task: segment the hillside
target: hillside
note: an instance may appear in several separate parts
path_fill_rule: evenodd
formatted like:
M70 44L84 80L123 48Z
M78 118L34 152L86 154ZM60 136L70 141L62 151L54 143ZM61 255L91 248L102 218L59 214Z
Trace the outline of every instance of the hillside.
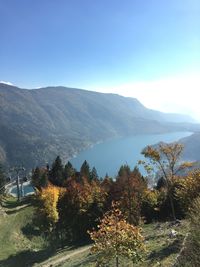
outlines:
M0 90L0 160L11 165L18 164L22 164L28 168L38 165L44 164L48 161L52 161L58 154L65 160L72 156L79 151L96 142L119 136L125 136L137 134L162 133L172 131L191 131L199 129L199 125L184 122L191 119L183 116L162 113L145 108L137 99L131 98L126 98L118 95L98 93L84 90L61 87L51 87L29 90L20 88L0 83ZM169 123L169 117L172 122ZM176 123L178 119L180 123Z
M32 221L34 210L33 199L31 198L24 199L21 203L17 203L16 199L6 197L3 202L3 209L5 213L0 219L1 234L0 237L0 266L5 267L25 267L29 266L42 267L58 266L69 267L77 266L94 267L97 256L89 254L89 246L85 246L84 244L76 244L68 246L61 250L55 250L52 246L37 229L33 228ZM143 232L146 242L146 251L144 257L144 262L135 265L139 267L150 266L158 266L157 263L160 262L161 266L172 267L181 248L184 237L188 229L188 222L183 220L179 226L174 226L178 232L177 236L173 238L169 238L171 226L171 222L154 223L143 226ZM132 263L120 257L121 266L132 266Z
M193 135L186 137L180 140L184 145L184 153L183 155L185 159L195 161L200 161L200 132L196 133L193 134Z

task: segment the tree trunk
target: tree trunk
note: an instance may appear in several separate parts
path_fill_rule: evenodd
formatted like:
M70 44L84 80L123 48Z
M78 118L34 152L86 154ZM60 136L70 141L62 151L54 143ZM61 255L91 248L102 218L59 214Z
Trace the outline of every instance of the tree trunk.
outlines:
M171 209L172 211L172 216L174 221L176 221L176 218L174 204L171 190L172 188L171 181L170 182L165 174L165 178L167 183L167 189L169 197ZM172 178L171 180L173 180L173 176Z
M116 257L116 267L119 267L119 259L117 254Z
M176 218L174 205L172 195L170 191L169 194L169 198L172 212L173 220L176 221Z

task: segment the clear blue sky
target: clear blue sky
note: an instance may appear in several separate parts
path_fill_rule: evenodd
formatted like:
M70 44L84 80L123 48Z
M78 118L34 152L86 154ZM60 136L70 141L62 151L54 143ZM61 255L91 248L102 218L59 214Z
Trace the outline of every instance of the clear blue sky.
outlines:
M48 85L56 85L60 84L85 88L90 87L111 86L134 81L162 79L175 74L200 72L200 0L170 0L166 1L156 0L35 0L0 0L0 80L9 81L23 87L34 87Z
M147 106L167 111L181 111L200 116L198 109L192 110L195 105L191 103L199 98L197 91L200 87L200 0L78 0L0 0L0 81L8 81L21 87L30 88L51 85L62 85L97 90L107 92L116 92L124 95L135 96ZM179 101L181 93L188 105L188 88L194 97L187 109L185 103L177 109L179 102L170 103L172 98L170 94L175 92ZM165 98L162 87L167 91L172 90ZM160 94L159 101L149 101L155 99ZM185 92L184 96L183 85Z

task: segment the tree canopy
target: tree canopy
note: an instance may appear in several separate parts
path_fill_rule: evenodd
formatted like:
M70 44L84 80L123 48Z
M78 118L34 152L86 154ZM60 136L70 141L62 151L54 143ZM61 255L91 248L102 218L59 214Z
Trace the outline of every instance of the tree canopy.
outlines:
M132 225L127 223L116 203L112 203L112 209L104 215L105 216L101 219L97 232L96 230L89 232L91 238L95 243L92 248L92 253L100 253L101 256L100 261L105 263L110 261L110 259L115 258L116 262L116 267L119 266L119 256L123 256L129 258L134 263L142 260L142 252L144 252L144 239L141 233L141 229Z

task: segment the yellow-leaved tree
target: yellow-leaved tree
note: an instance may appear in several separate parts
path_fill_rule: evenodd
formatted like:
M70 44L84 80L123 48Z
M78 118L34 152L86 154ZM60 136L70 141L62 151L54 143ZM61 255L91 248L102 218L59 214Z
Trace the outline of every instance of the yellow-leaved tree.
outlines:
M177 175L181 172L193 166L193 162L181 162L180 159L182 153L184 148L182 144L177 143L173 143L169 144L162 143L157 146L147 146L142 152L142 153L146 159L147 158L150 162L140 161L138 163L142 163L148 172L154 171L156 174L156 170L161 177L163 177L166 183L169 198L172 212L173 219L176 220L176 216L175 211L173 199L173 187L176 176Z
M188 175L181 178L178 182L176 192L176 196L180 202L182 208L184 213L186 213L192 204L195 199L200 196L200 169L198 169L188 173Z
M119 266L119 256L126 257L130 259L134 263L142 260L142 256L145 249L144 244L144 239L141 233L141 228L132 225L127 223L118 207L118 203L113 203L111 211L106 213L98 226L98 230L89 232L91 238L95 243L91 249L92 253L99 253L98 262L101 264L108 263L113 258L115 258L116 266L117 267Z
M54 228L59 216L58 215L57 205L59 197L59 188L55 186L51 185L48 185L47 187L38 192L38 204L37 216L36 220L37 220L39 225L42 230L47 231L52 231Z

